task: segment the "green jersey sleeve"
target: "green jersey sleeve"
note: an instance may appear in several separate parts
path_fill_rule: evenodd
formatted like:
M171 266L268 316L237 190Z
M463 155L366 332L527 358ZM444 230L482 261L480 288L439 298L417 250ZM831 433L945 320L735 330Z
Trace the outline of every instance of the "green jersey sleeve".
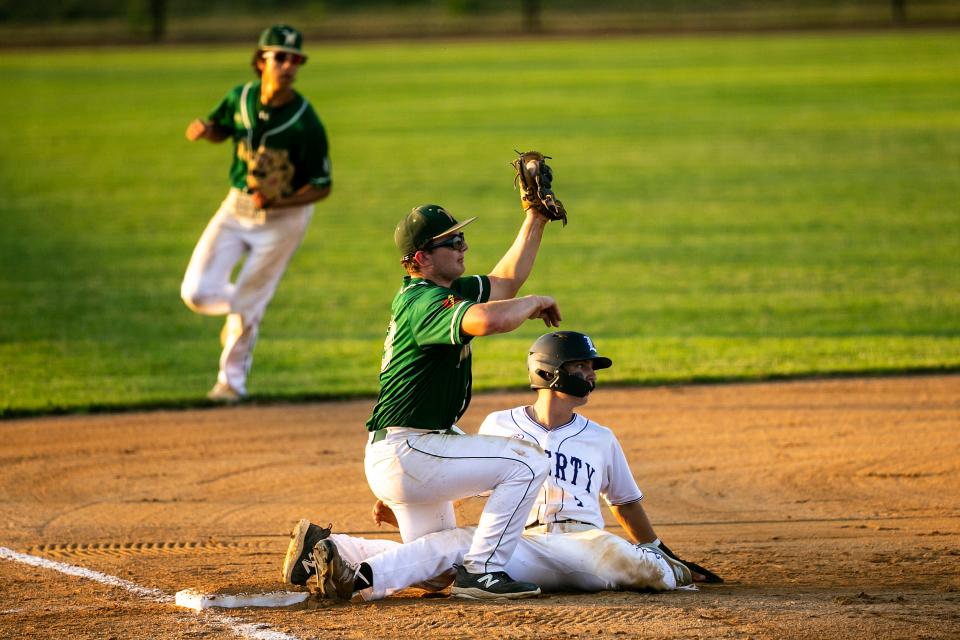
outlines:
M302 143L298 148L299 156L296 160L295 164L302 177L302 182L311 184L316 187L324 187L331 184L331 166L328 139L322 124L312 107L308 107L307 111L303 114Z
M485 275L473 275L460 278L451 285L451 289L466 299L481 303L489 301L491 292L489 278Z
M407 276L392 305L392 315L384 345L380 379L381 385L379 397L367 426L371 430L392 426L438 429L448 428L467 410L471 396L472 372L471 336L461 336L460 325L464 315L472 304L488 301L490 296L489 279L485 276L472 276L458 279L449 288L418 278Z
M235 116L239 111L239 100L244 86L242 85L232 89L210 113L208 116L208 120L217 126L227 130L235 134L238 127Z
M464 344L473 338L461 332L460 328L463 317L472 305L489 300L489 279L485 276L471 276L456 280L449 289L442 287L428 287L418 296L413 306L413 314L418 320L412 324L414 337L419 346L436 345L453 345Z

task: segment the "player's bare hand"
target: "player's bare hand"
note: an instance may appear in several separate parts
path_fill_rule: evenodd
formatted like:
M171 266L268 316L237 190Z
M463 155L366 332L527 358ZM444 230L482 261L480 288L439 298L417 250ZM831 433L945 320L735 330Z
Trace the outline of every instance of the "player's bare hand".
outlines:
M251 195L254 206L259 209L267 208L270 204L270 200L265 197L260 192L254 191Z
M530 317L530 319L542 319L547 327L559 327L562 319L559 307L554 299L549 296L537 296L539 303L539 308Z
M209 128L207 123L200 119L194 119L188 126L185 133L186 138L191 141L196 141L204 136Z
M384 523L390 524L399 529L399 526L395 515L391 508L378 499L373 506L372 516L375 524L379 527Z

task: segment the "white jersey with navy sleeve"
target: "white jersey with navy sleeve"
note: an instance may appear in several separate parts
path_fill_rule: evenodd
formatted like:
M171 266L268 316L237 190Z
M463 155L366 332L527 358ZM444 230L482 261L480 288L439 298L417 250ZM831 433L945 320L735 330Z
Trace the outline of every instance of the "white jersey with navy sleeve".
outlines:
M530 417L525 406L492 413L482 423L479 433L519 439L538 444L546 453L550 460L550 477L543 485L527 521L527 525L574 521L586 523L602 529L604 525L599 501L602 496L608 505L619 506L639 501L644 497L631 472L619 442L611 430L577 414L565 425L548 430Z

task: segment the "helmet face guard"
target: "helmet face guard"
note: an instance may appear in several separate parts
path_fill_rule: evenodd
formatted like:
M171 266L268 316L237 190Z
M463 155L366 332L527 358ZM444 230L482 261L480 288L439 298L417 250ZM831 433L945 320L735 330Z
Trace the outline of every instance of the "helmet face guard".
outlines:
M578 397L585 397L594 390L595 384L579 377L558 369L555 373L553 379L549 388L561 392Z
M609 358L599 355L590 337L585 334L571 331L559 331L543 335L534 342L528 353L528 373L531 389L548 389L579 397L585 397L594 389L595 385L577 376L566 373L562 368L565 363L583 360L593 361L594 369L609 368L613 364Z

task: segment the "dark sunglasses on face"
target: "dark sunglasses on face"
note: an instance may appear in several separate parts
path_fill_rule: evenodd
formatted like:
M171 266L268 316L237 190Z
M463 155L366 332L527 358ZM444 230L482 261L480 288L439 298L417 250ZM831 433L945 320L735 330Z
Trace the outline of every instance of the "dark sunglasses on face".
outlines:
M466 246L465 237L463 233L458 233L441 242L433 243L424 248L425 251L443 247L451 248L457 251L463 251Z
M298 54L283 52L269 52L266 54L270 56L275 60L276 64L281 65L289 60L292 64L299 65L304 65L307 59L303 56Z

